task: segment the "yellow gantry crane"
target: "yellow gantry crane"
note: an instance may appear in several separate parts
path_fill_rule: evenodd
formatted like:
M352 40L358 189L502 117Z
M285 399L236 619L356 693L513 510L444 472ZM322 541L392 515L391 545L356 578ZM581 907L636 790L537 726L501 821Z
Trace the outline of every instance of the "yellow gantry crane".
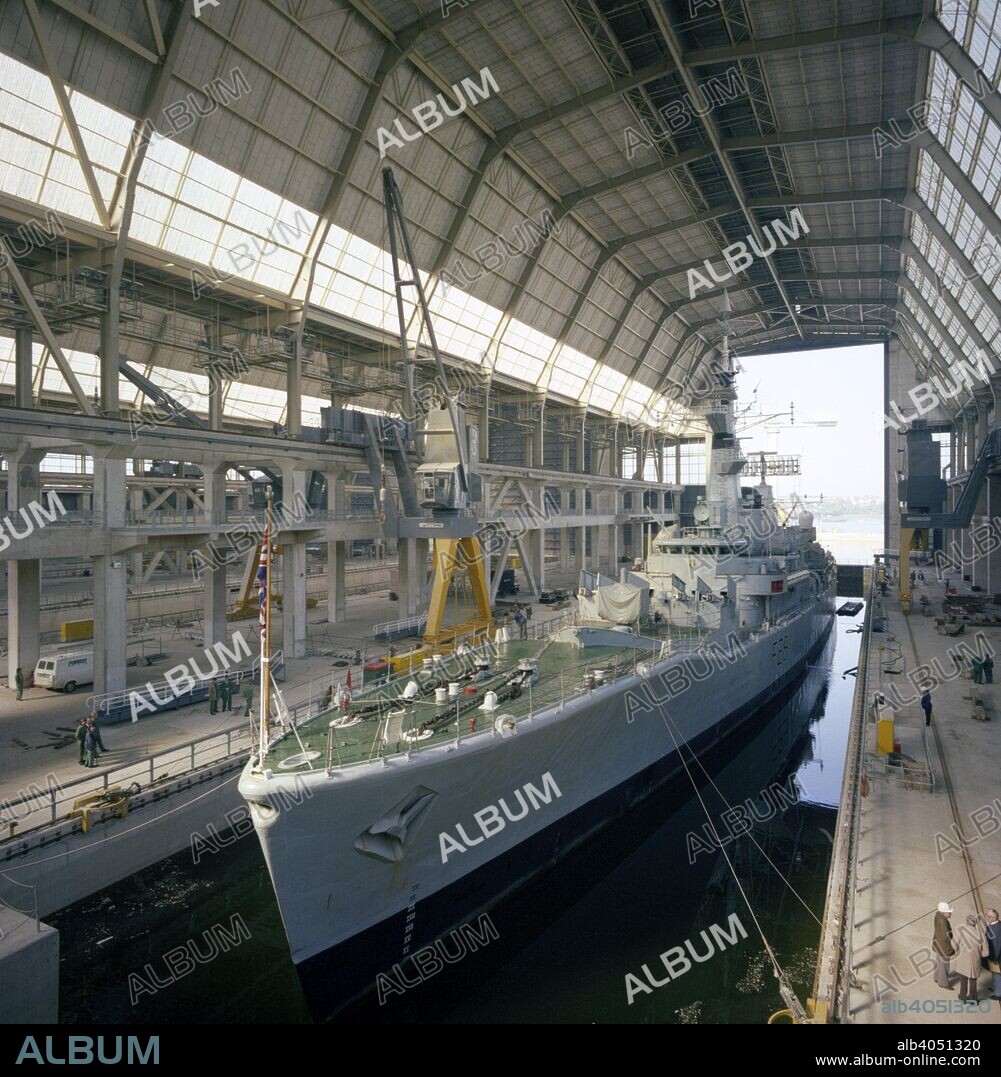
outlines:
M462 405L451 394L404 214L402 196L390 166L383 168L383 189L405 376L404 420L416 422L415 368L409 350L403 288L413 287L419 309L418 340L422 327L426 332L436 371L436 406L430 407L415 438L418 465L413 481L419 506L429 514L397 517L397 538L425 537L433 541L433 582L424 639L428 649L447 653L459 637L475 641L489 635L492 625L486 558L479 539L475 507L482 499L482 487L478 470L478 430L466 424ZM475 605L473 620L444 626L449 589L456 572L462 570L468 574ZM400 245L410 273L402 276ZM385 488L378 495L385 502Z

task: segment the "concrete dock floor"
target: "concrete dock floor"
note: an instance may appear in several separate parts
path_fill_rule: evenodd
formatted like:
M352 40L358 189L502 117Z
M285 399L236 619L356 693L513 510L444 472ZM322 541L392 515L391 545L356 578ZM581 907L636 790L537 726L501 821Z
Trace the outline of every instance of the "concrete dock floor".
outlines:
M940 900L952 905L951 925L955 934L968 915L1001 905L1001 684L974 686L969 678L956 675L933 690L933 720L928 730L908 674L937 658L940 670L953 671L952 656L960 643L976 652L978 631L1001 663L1001 626L967 629L954 639L937 633L934 616L940 615L945 586L937 581L934 568L928 565L914 590L914 612L905 618L892 588L884 601L887 614L886 632L872 634L869 655L869 704L878 689L907 702L895 712L894 739L919 766L927 759L934 777L934 791L922 787L920 780L896 783L869 766L869 795L863 802L852 952L857 984L851 993L852 1020L865 1023L942 1023L964 1025L1001 1023L1001 1003L993 1000L991 973L981 970L978 986L980 1008L960 1005L954 959L949 990L936 986L930 956L934 914ZM975 721L970 693L975 686L991 720ZM867 751L875 752L875 721L868 721ZM928 595L932 616L920 615L920 596ZM969 843L964 851L956 830Z

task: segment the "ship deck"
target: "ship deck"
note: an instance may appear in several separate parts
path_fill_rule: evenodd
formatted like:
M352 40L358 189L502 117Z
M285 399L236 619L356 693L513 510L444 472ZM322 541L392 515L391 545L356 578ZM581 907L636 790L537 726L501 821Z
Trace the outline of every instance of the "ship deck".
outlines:
M513 641L499 646L491 644L461 656L447 656L430 674L416 670L354 694L346 714L340 706L320 712L272 742L267 759L269 769L283 773L335 768L415 751L480 735L494 735L494 722L502 716L512 718L516 724L531 720L539 711L613 681L633 672L638 664L659 657L663 643L670 641L673 650L696 650L709 636L710 632L660 625L643 636L651 640L651 647L580 647L547 639ZM538 680L518 692L512 685L522 659L537 664ZM441 703L435 702L434 686L447 686L450 681L459 681L459 695ZM492 658L488 676L474 680L474 659L481 653ZM411 701L400 698L404 688L412 678L421 686L421 696ZM497 693L497 709L489 713L482 708L487 692Z

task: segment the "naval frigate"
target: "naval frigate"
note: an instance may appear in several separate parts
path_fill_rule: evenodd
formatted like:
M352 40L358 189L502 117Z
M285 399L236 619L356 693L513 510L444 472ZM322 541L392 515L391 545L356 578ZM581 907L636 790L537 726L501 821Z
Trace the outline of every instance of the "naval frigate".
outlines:
M292 956L315 1016L322 1020L376 985L376 979L491 904L615 817L621 817L701 753L717 746L798 679L825 644L835 615L835 564L818 542L810 513L783 519L763 472L757 486L740 486L746 462L735 433L733 363L724 353L723 366L696 407L706 423L707 485L689 526L662 526L645 556L614 579L584 574L572 619L516 641L501 627L494 638L430 657L293 728L289 722L264 735L240 778L276 894Z

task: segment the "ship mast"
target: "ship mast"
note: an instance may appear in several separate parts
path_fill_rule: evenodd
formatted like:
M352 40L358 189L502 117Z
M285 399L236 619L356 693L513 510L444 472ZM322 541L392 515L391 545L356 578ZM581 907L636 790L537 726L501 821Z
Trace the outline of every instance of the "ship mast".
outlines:
M260 759L261 764L267 754L269 733L271 642L270 636L271 616L271 547L272 493L269 485L266 494L265 523L257 578L260 590L260 612L259 617L260 639L260 677L261 699L259 729Z

